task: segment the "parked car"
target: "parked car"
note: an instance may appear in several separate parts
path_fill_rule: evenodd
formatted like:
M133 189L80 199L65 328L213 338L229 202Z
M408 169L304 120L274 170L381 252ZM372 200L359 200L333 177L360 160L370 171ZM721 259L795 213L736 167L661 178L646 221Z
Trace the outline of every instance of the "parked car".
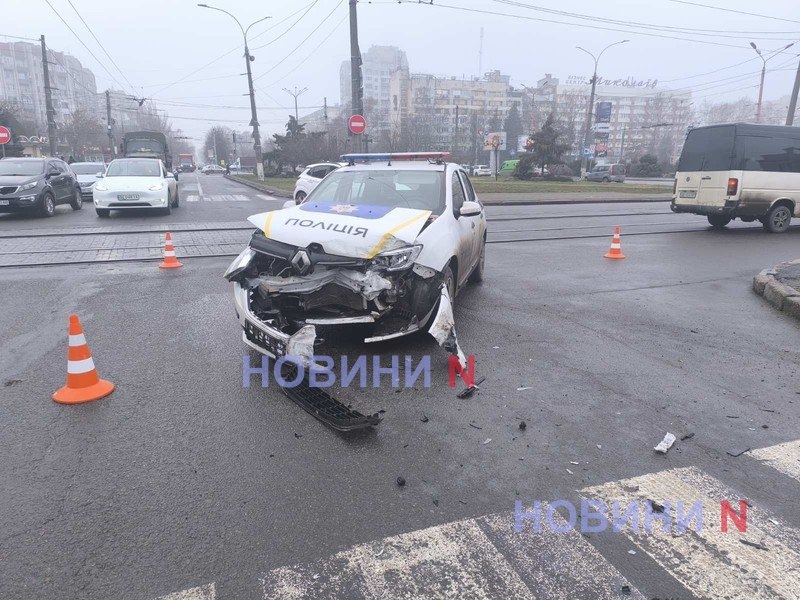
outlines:
M319 163L306 166L298 177L293 195L294 199L298 203L302 202L308 195L327 175L341 167L342 165L338 163Z
M163 162L158 159L139 158L135 159L115 159L108 166L104 175L94 186L93 196L97 215L103 218L109 216L111 210L129 210L135 208L161 208L164 214L170 214L171 209L179 206L178 186L173 173L167 171Z
M201 173L209 175L218 174L225 174L225 168L214 164L204 166L201 170Z
M597 165L590 171L586 173L585 178L587 181L602 182L606 183L611 182L623 183L625 180L625 165L621 164L607 164L605 165Z
M247 346L272 357L288 354L301 357L314 349L315 326L367 328L365 342L377 342L428 329L441 345L455 354L457 348L450 304L467 281L480 282L484 275L487 222L483 208L465 171L459 165L442 161L448 153L350 154L341 157L352 162L328 175L299 206L289 199L283 209L252 215L248 220L256 227L248 247L234 260L224 276L234 284L235 307Z
M473 175L476 177L491 176L492 174L490 167L487 165L477 165L474 169Z
M75 174L80 185L82 200L92 200L92 192L94 184L99 180L98 175L103 174L106 168L105 163L97 162L75 162L70 165L71 169Z
M75 210L80 210L82 206L81 197L81 190L76 176L65 162L55 158L2 158L0 162L0 212L36 212L45 217L53 216L56 205L68 203Z

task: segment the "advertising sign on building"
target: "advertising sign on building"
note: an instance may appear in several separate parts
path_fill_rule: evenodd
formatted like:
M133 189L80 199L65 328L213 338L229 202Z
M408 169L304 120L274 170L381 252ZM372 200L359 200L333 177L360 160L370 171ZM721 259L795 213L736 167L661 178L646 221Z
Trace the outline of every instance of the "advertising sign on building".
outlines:
M604 123L610 123L611 119L612 109L612 102L606 101L601 102L597 102L596 105L595 118L595 122L599 124Z

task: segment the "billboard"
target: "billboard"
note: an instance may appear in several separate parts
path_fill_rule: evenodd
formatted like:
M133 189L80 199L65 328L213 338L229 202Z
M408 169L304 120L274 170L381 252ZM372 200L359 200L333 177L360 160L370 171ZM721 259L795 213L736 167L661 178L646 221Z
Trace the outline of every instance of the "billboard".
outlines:
M499 150L504 151L506 148L507 137L506 132L494 132L485 134L484 139L484 151Z
M595 123L610 123L611 119L612 109L612 102L606 101L596 103L595 118Z

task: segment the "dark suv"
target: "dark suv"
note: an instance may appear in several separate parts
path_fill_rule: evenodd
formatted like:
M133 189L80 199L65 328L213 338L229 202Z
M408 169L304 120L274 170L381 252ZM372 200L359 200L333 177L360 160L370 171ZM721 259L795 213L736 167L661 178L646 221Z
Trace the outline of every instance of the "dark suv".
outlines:
M75 211L82 208L80 187L76 176L65 162L54 158L2 158L0 162L0 212L19 212L36 211L43 216L52 216L55 211L55 205L69 203Z

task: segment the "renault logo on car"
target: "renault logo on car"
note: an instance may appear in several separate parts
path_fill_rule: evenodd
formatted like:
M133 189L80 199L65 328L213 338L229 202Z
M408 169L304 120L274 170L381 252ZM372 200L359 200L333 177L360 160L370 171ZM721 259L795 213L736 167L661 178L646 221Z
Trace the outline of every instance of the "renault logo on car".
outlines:
M303 276L309 272L311 265L310 257L305 249L299 249L294 255L291 260L291 264L296 273Z

